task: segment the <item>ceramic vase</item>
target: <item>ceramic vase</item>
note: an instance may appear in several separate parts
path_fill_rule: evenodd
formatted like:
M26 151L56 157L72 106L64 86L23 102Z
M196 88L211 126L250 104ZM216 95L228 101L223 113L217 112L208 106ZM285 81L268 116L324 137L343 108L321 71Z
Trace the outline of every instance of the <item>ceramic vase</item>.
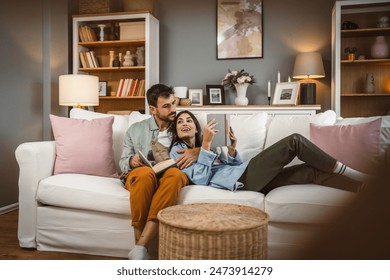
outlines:
M374 77L372 73L370 73L366 74L366 75L365 92L368 93L374 93L375 91Z
M248 105L248 98L246 97L247 91L247 89L249 85L249 83L245 83L241 84L238 83L234 84L235 88L236 88L237 96L235 99L235 104L243 106Z
M132 56L130 51L126 51L126 55L125 53L124 58L123 66L130 67L128 66L133 66L134 64L133 60L133 56Z
M372 45L371 50L371 57L373 58L380 59L387 58L389 55L389 47L386 41L385 40L385 36L377 36L374 44Z

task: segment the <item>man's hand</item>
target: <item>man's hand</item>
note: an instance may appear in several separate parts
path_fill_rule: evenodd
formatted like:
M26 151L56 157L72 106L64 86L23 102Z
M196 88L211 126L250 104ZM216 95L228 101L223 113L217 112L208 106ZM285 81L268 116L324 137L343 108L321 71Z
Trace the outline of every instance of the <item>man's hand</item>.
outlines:
M131 168L133 169L134 168L141 167L139 166L144 166L144 165L141 159L138 154L136 154L132 157L131 158L130 163L129 163Z
M177 166L181 169L183 169L190 166L191 165L196 161L198 157L200 152L200 148L194 148L192 149L187 149L177 150L177 153L182 154L181 156L177 158L176 162Z

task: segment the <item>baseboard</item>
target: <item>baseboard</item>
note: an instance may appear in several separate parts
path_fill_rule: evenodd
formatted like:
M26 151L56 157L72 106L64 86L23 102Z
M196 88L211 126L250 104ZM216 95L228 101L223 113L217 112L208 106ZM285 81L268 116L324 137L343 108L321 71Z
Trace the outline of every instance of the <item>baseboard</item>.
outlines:
M2 215L11 211L16 210L18 209L19 205L18 203L16 203L0 208L0 215Z

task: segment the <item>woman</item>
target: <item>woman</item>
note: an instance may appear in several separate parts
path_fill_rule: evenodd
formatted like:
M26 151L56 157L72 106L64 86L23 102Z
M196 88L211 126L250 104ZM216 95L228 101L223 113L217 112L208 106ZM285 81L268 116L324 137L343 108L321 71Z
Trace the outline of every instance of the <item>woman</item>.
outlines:
M202 137L199 123L195 116L189 111L182 111L177 115L172 127L173 139L171 146L170 155L174 159L180 156L176 151L186 148L202 147L197 162L182 170L193 184L207 185L218 188L228 189L232 191L242 188L247 190L258 191L266 194L276 187L292 184L303 184L312 183L350 191L358 191L363 186L362 181L366 175L348 167L334 159L301 135L293 134L281 140L264 150L247 162L242 162L238 152L235 148L237 140L231 128L229 134L231 144L228 148L228 152L224 153L222 148L218 148L214 151L211 150L211 144L215 134L217 133L215 121L209 121L204 128ZM285 168L296 156L305 163Z

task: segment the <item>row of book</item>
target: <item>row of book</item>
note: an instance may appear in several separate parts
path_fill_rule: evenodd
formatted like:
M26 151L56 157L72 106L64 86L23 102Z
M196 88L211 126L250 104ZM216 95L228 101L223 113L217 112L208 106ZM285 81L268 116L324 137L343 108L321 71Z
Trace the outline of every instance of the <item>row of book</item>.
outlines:
M145 96L145 80L143 79L134 79L128 78L126 79L120 79L120 80L116 96Z
M96 55L94 51L81 51L79 54L82 68L95 68L100 67L99 62Z
M81 26L80 24L79 29L79 33L80 41L83 42L90 42L97 41L97 38L95 33L93 29L92 31L92 28L88 26Z

